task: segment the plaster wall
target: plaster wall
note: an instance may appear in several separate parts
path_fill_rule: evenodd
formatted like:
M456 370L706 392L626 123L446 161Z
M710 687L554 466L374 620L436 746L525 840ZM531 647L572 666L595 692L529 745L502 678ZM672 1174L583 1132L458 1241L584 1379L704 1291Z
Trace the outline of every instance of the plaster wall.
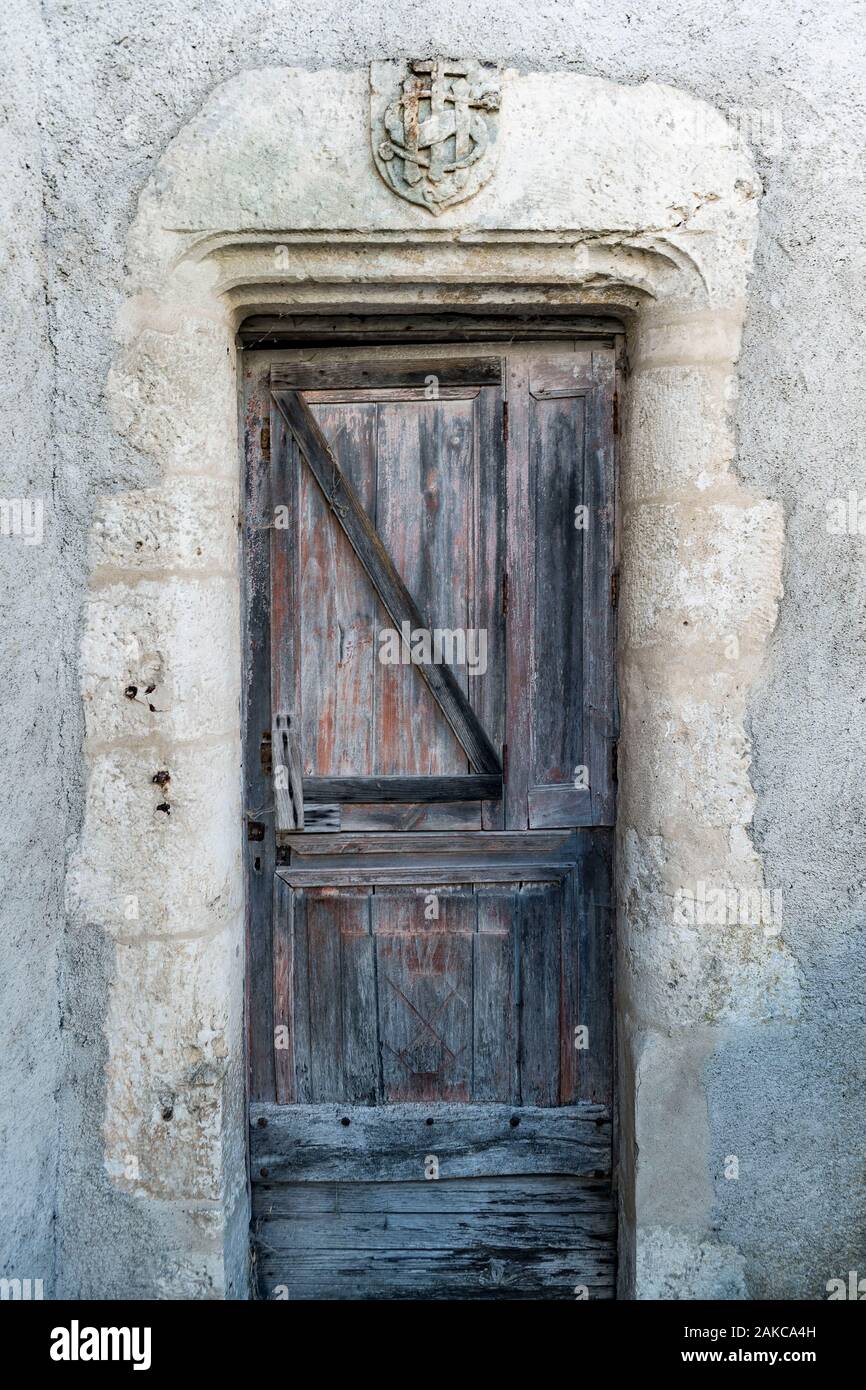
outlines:
M8 802L0 821L0 895L4 920L0 948L0 1277L41 1280L47 1297L53 1286L58 1128L57 1096L61 1072L59 958L64 922L63 889L66 816L70 808L59 772L77 702L71 677L76 660L72 643L65 645L55 625L56 607L63 602L66 568L57 528L45 524L56 498L51 442L52 355L50 351L41 136L37 120L42 66L49 56L39 26L27 36L28 9L14 0L0 20L0 45L17 59L10 72L0 116L0 159L5 187L0 207L0 267L5 305L0 321L3 369L0 390L5 445L0 460L0 496L6 504L43 502L42 544L31 544L21 530L0 538L0 623L4 695L0 745L8 775ZM37 537L36 515L29 513L31 538Z
M241 1296L245 1253L240 1055L239 785L234 326L246 308L309 297L344 304L348 286L369 282L398 303L400 281L519 301L528 282L553 283L630 313L632 374L626 420L622 645L624 744L620 834L624 1133L626 1200L623 1287L645 1297L815 1296L862 1257L862 803L855 769L862 758L862 644L854 593L862 579L863 536L827 534L825 500L862 485L857 319L862 291L862 8L840 4L821 19L801 5L740 6L612 5L369 7L349 18L338 6L221 5L178 11L170 3L21 10L34 78L21 99L21 249L35 396L52 400L52 450L16 453L9 488L28 489L33 457L51 468L52 505L33 580L17 589L35 658L14 697L47 754L22 772L21 801L32 813L46 908L10 898L4 947L40 1012L10 1030L40 1073L9 1097L32 1131L17 1131L6 1181L23 1199L13 1265L50 1258L45 1205L58 1212L57 1289L81 1296ZM471 204L436 223L398 205L369 166L361 66L371 58L430 51L469 53L560 76L516 79L505 166ZM783 890L783 931L692 929L673 913L676 891L698 883ZM294 233L385 231L379 247L298 245ZM70 844L69 921L58 923L61 845ZM501 232L552 233L552 249L501 242ZM219 88L238 71L298 66L291 80L277 70ZM6 805L6 831L21 848L21 809ZM546 146L533 137L534 111L558 129ZM687 92L729 112L735 135L709 110ZM57 952L64 1011L51 1002ZM739 1179L723 1177L727 1156L739 1156ZM34 440L47 423L30 403ZM24 118L38 88L38 124Z

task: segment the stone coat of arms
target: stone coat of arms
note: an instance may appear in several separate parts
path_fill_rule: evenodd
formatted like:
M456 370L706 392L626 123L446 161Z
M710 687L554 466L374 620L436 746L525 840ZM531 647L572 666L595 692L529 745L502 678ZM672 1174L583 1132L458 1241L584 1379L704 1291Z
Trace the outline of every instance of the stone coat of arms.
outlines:
M371 65L371 127L373 154L378 171L391 189L401 197L427 208L434 215L476 193L494 172L497 119L501 94L498 68L471 60L436 59L425 61L375 63Z

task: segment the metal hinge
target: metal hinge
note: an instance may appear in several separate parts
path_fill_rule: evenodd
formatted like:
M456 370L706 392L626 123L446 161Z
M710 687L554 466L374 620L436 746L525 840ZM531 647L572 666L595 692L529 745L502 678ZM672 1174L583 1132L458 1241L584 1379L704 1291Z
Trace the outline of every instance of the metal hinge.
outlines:
M271 777L273 769L272 748L272 735L270 730L263 733L260 745L260 759L261 771L265 777Z
M613 395L613 433L615 437L619 435L619 403L618 392L615 391Z
M262 426L260 433L260 447L263 461L270 462L270 425L267 423Z
M501 611L503 616L507 615L508 609L508 573L503 571L501 590Z
M503 400L502 411L502 425L503 441L507 444L509 436L509 425L508 402Z
M611 776L614 783L618 782L618 741L614 741L611 746Z
M619 584L619 574L617 570L611 573L610 590L611 606L616 608L618 604Z

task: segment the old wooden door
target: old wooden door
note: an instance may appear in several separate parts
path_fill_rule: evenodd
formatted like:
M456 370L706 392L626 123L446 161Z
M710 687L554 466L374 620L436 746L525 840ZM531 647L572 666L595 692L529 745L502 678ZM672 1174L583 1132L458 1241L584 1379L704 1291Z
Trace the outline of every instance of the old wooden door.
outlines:
M276 354L268 373L270 482L252 481L249 505L261 513L255 534L269 536L269 606L261 581L247 632L252 665L247 748L271 786L251 815L253 891L250 952L251 1150L255 1245L261 1293L274 1298L554 1299L613 1296L614 1222L611 1182L612 1064L610 834L614 811L613 552L614 351L606 344ZM265 377L248 394L248 440L261 431ZM262 877L273 883L272 915L263 909ZM262 691L269 664L270 711Z

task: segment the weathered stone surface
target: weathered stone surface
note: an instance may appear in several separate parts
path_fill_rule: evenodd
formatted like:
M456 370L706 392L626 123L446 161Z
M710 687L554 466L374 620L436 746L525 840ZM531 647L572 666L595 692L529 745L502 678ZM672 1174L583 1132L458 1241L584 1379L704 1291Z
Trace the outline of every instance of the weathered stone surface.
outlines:
M637 1276L638 1298L648 1300L745 1300L750 1297L744 1277L744 1258L734 1247L710 1241L700 1241L675 1229L651 1228L640 1232L637 1250Z
M232 922L240 935L242 892L240 849L242 825L237 737L182 743L159 740L102 751L91 759L87 811L80 850L71 864L69 906L105 930L122 937L163 935L201 936ZM170 780L153 780L167 771Z
M224 1092L230 1064L231 934L224 932L196 939L116 943L116 974L106 1026L109 1049L105 1127L105 1166L115 1186L135 1196L172 1200L200 1199L218 1203L223 1193Z
M132 571L125 582L97 583L88 609L87 628L82 641L82 690L88 739L96 743L119 739L152 740L157 744L237 735L236 707L240 628L237 578L229 572L141 579Z
M208 844L204 791L227 809L215 839L227 852L239 778L235 753L225 753L218 787L178 762L188 854L147 819L147 757L99 745L85 794L80 682L112 683L112 660L76 669L88 586L97 614L107 586L160 567L222 569L223 523L201 545L207 512L171 488L216 478L232 495L237 477L233 327L247 309L287 304L362 305L367 284L384 304L594 302L622 305L631 317L622 502L672 511L672 561L636 519L623 556L624 704L622 759L623 1033L630 1031L622 1088L632 1136L652 1093L627 1209L625 1291L636 1245L641 1296L724 1297L759 1296L823 1297L826 1280L852 1266L861 1217L863 1046L861 612L863 537L827 534L825 501L862 485L864 235L862 57L849 37L860 18L844 3L826 16L818 62L813 17L801 4L683 14L660 0L641 11L611 4L556 10L501 3L494 29L478 6L435 14L393 4L330 14L305 0L278 14L262 0L212 0L205 23L141 3L47 13L12 0L8 50L30 41L24 82L11 89L11 226L7 316L8 492L51 496L49 539L28 556L2 546L20 595L6 619L8 738L28 736L3 826L13 848L2 973L10 988L1 1107L19 1118L2 1137L4 1272L38 1274L54 1248L66 1295L237 1296L243 1282L242 1075L237 1021L222 1093L222 1150L208 1146L213 1110L166 1156L186 1182L186 1150L200 1145L219 1198L202 1206L122 1191L105 1170L104 1134L148 1134L151 1072L123 1092L105 1087L129 1049L113 936L132 951L114 905L130 853L121 828L128 824L155 882L166 873L171 906L153 889L146 910L154 932L181 930L183 892L196 919L212 924L196 859ZM372 168L365 124L368 59L431 49L498 59L507 70L499 171L475 199L442 215L437 240L422 240L429 214L397 202ZM700 877L727 885L784 887L782 938L667 939L673 893ZM212 709L174 680L180 646L165 630L174 714L237 729L237 689L205 659ZM674 1055L644 1042L673 1035L684 1053L698 1023L712 1031L701 1072L676 1063L685 1111L664 1083ZM659 1128L682 1134L704 1103L708 1129L677 1207L680 1174ZM742 523L708 536L708 571L690 554L683 519L715 506ZM73 915L64 931L58 883L66 840L73 850ZM179 989L177 1037L195 1037L200 1004ZM718 1152L744 1156L746 1179L719 1180ZM134 493L157 512L140 552ZM238 921L224 983L239 999ZM786 515L785 592L771 638L781 570L781 509ZM131 737L97 698L104 739ZM135 976L156 1010L155 967ZM741 645L736 660L722 650L728 619ZM52 982L61 952L64 1031Z
M198 575L216 572L233 575L236 569L238 492L236 479L224 482L210 477L168 477L160 487L104 496L95 514L92 533L92 561L98 576L118 570L142 573L153 570L183 571Z

